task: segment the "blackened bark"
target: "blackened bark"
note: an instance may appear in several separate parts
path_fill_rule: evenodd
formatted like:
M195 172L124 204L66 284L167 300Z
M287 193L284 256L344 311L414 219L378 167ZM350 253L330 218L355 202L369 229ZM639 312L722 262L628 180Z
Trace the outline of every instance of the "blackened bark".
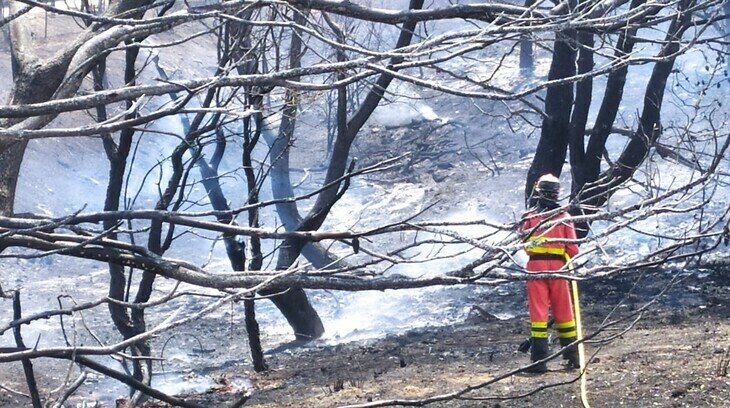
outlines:
M182 162L183 154L193 146L199 135L215 127L220 115L214 115L209 125L201 128L205 114L198 113L191 124L185 114L180 117L186 131L184 141L177 146L172 155L171 160L173 168L173 173L168 181L167 187L155 206L155 210L165 210L169 208L177 191L182 191L185 184L184 181L188 174ZM155 254L162 255L169 245L172 239L174 226L170 226L165 240L162 239L163 233L162 222L158 220L152 220L148 243L148 249ZM151 271L145 270L139 285L135 299L135 303L143 303L149 301L157 274ZM131 314L135 332L142 333L146 328L144 309L134 309ZM151 351L148 341L138 343L137 347L142 355L149 356ZM203 106L209 106L215 95L215 89L210 89L206 94ZM182 193L172 208L178 209L183 199ZM147 372L151 374L151 360L145 360ZM134 76L125 78L127 83L134 81ZM218 73L226 63L227 59L219 65ZM177 94L173 93L171 99L177 99ZM131 48L138 52L138 47ZM166 77L163 70L162 76ZM136 60L136 53L133 58Z
M585 145L584 143L585 131L592 99L593 78L589 76L577 82L576 87L575 100L572 114L570 122L570 138L569 142L570 150L570 159L572 179L572 186L574 187L580 184L581 170L584 159L584 153ZM593 57L594 35L590 32L582 31L578 33L578 42L580 46L578 61L578 74L585 74L591 71L594 64Z
M265 360L263 349L260 338L260 327L256 319L255 304L253 297L248 297L244 299L244 312L245 322L254 371L259 372L263 372L268 370L268 366Z
M316 311L311 305L303 289L298 288L288 290L279 294L274 291L260 291L264 295L275 295L270 299L280 310L294 330L297 340L311 340L320 336L323 332L323 326ZM229 209L221 190L216 169L208 164L201 156L195 161L201 172L202 181L213 208L218 211L225 211ZM243 271L245 261L243 244L237 242L234 236L224 236L227 254L235 271ZM254 318L253 309L249 308L246 312L248 320ZM258 334L258 325L254 326L249 336ZM257 338L252 348L253 353L255 347L260 348L260 343ZM266 366L261 357L259 369L265 370ZM232 220L218 218L222 222L229 222Z
M134 129L123 129L119 135L119 142L115 143L111 135L103 135L102 138L106 154L110 164L109 181L107 187L104 211L119 211L128 156L132 145ZM126 308L120 305L109 303L108 307L115 326L122 336L127 339L145 331L144 309L134 309L130 315ZM132 272L130 268L129 277L125 275L124 267L113 263L108 264L110 276L109 297L121 301L128 301L128 291L132 278ZM133 85L136 77L136 62L140 48L132 46L127 48L125 55L125 70L124 75L126 84ZM152 284L154 280L154 274L145 272L138 288L135 302L146 302L151 294ZM149 380L149 373L151 373L151 360L132 360L133 376L139 381ZM105 73L105 61L101 61L99 65L94 69L94 85L96 90L104 89ZM133 356L149 356L151 351L147 342L143 341L131 347ZM107 117L105 107L99 105L97 109L97 121L104 121ZM116 225L113 220L104 220L104 229L111 229ZM136 111L128 113L125 118L130 119L136 115ZM133 105L130 100L126 104L127 109L131 109ZM111 234L111 239L116 239L117 234Z
M250 125L244 126L244 143L243 162L248 188L248 198L247 203L252 205L258 203L259 199L259 194L258 181L254 173L252 155L254 146L258 143L261 128L263 120L263 115L259 113L255 115L257 124L253 137L251 135ZM249 268L251 270L260 270L263 265L263 257L260 238L256 236L252 236L250 241L251 243L251 258ZM248 222L250 227L255 228L259 228L259 212L258 208L252 207L248 212ZM251 119L247 118L247 122Z
M617 115L622 98L628 70L628 64L613 71L609 74L603 99L592 131L589 140L585 155L580 167L580 171L575 173L580 176L574 178L573 194L577 196L584 189L586 185L596 181L600 174L600 166L605 148L605 144ZM626 30L622 31L616 44L615 59L620 60L626 58L632 51L635 43L638 26L635 25ZM643 4L646 0L633 0L630 7L633 9Z
M261 97L252 95L249 91L248 98L254 97L256 101L252 105L260 112L255 115L256 123L255 131L252 133L250 123L251 117L244 119L244 147L242 160L248 188L248 197L247 204L254 204L259 202L259 186L254 172L252 156L253 150L260 138L263 117L261 113ZM255 312L255 302L252 295L244 300L245 320L253 366L256 372L266 371L268 367L266 363L260 338L260 331ZM251 259L249 263L249 270L254 271L262 270L263 262L263 256L261 248L261 239L253 235L250 239L251 251ZM248 223L250 227L255 228L259 227L259 208L252 207L248 212Z
M573 171L571 198L576 198L586 204L591 204L585 195L585 188L593 183L599 178L601 162L605 149L605 144L611 131L621 103L628 70L628 64L610 72L608 77L604 94L585 152L580 162L574 162L571 156L571 163ZM638 25L633 25L621 32L617 41L614 58L619 61L628 57L632 51L635 43ZM575 224L577 236L582 239L588 234L589 226L588 222L580 222ZM576 215L584 215L590 213L594 207L581 206L571 211ZM632 0L630 8L634 9L643 4L647 0Z
M257 89L250 87L245 87L246 107L255 109L258 113L254 114L255 127L252 127L252 116L243 119L243 141L242 164L247 183L247 204L255 204L259 202L259 184L253 166L253 152L260 138L263 120L262 107L262 96ZM226 27L225 50L232 56L239 74L252 74L258 72L258 59L251 45L251 35L253 26L233 21L229 21ZM255 303L255 292L244 298L244 317L252 363L255 371L260 372L268 370L264 355L260 337L260 328L256 318ZM260 237L253 236L249 239L251 255L248 266L249 271L259 271L263 265L263 257ZM248 210L248 225L255 228L259 227L259 210L256 206ZM241 252L239 269L232 263L234 270L245 271L245 248L241 242L239 246ZM251 11L239 16L243 20L251 18ZM226 240L227 247L231 240Z
M32 402L34 408L43 408L35 378L31 359L23 359L22 364ZM19 291L14 291L12 296L13 312L13 319L17 321L22 318L22 312ZM17 346L20 349L26 349L21 333L21 325L16 325L13 329L14 338Z
M269 137L270 141L271 185L274 198L289 198L295 196L290 179L289 148L293 138L296 124L296 110L298 106L297 92L287 92L286 98L286 105L282 112L282 117L277 136ZM315 268L321 268L330 265L338 266L338 260L333 258L320 243L307 243L300 252ZM296 203L281 202L276 204L276 211L285 229L289 231L297 229L303 220ZM290 59L289 63L292 68L300 66L301 50L301 39L297 37L292 39L290 47ZM293 47L299 47L297 52Z
M384 94L385 90L393 80L393 75L383 74L378 79L360 106L347 123L346 130L338 129L338 136L335 141L331 158L325 179L324 184L330 183L344 175L349 157L350 148L359 131L378 105ZM275 197L294 197L288 177L288 151L293 137L297 104L296 93L287 92L286 103L279 131L279 136L272 145L271 157L273 172L278 171L280 176L272 180L272 188ZM274 302L282 311L290 324L294 329L298 340L305 340L319 337L325 330L302 289L290 289L272 298ZM302 231L319 229L338 197L339 185L334 185L319 194L314 205L306 217L297 221L293 229ZM306 246L306 242L299 239L286 239L280 247L276 269L283 270L290 268ZM404 47L410 44L416 24L412 21L404 24L396 44L396 48ZM299 66L301 55L301 39L294 36L290 50L290 67ZM410 0L409 9L420 9L423 5L423 0ZM389 64L393 65L401 62L402 58L393 58ZM271 294L271 291L262 291L262 294ZM342 119L338 119L341 128ZM283 173L283 169L287 169L287 173ZM286 313L281 307L286 307Z
M294 134L298 104L298 97L295 91L287 90L285 97L285 106L282 113L279 135L271 146L270 157L272 172L272 191L275 198L295 196L289 178L289 150ZM282 292L271 290L262 290L261 294L269 296L271 300L282 313L292 328L297 340L306 341L318 338L324 333L324 327L318 314L311 304L304 290L300 288L292 288ZM295 202L277 206L277 212L284 223L287 230L297 230L303 221L300 217ZM304 244L297 242L296 248L285 242L280 246L276 269L285 269L292 265L302 251ZM289 53L289 64L290 68L300 67L303 47L300 29L292 32ZM296 10L294 19L297 24L302 24L306 22L302 11ZM288 221L281 217L285 214Z
M597 207L603 205L613 193L616 187L630 178L647 156L651 147L661 135L660 115L667 79L673 68L682 35L690 25L692 13L687 11L695 0L684 0L679 3L677 16L673 20L668 30L665 40L665 45L658 55L662 60L655 64L645 92L643 108L639 122L639 127L633 135L617 161L611 168L599 177L593 185L584 187L579 196L581 202Z
M571 109L573 104L573 83L565 83L547 88L545 102L545 112L547 116L543 119L540 138L535 155L528 173L525 189L526 205L531 206L530 200L535 182L541 175L549 173L559 177L566 157L566 152L569 139ZM565 30L556 34L552 61L548 76L548 80L557 80L573 76L576 72L576 30Z
M126 158L125 149L116 144L111 135L105 134L102 138L106 154L110 164L109 177L105 198L104 211L115 211L119 209L119 204L126 166ZM110 274L109 297L117 300L126 301L125 295L126 279L123 266L109 262L108 266ZM123 306L110 303L108 306L113 323L124 338L130 338L133 334L131 319ZM94 90L100 90L104 89L106 66L105 61L101 61L99 65L93 70L94 84ZM99 122L107 120L106 106L101 105L96 107L97 118ZM131 139L120 138L121 146L131 145ZM108 229L114 226L114 221L104 221L104 228ZM116 239L116 234L112 233L109 238Z

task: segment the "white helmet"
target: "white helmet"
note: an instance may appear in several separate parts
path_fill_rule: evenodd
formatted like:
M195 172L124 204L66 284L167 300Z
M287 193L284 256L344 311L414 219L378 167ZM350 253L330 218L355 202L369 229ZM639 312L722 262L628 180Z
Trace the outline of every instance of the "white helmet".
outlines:
M560 191L560 182L558 178L551 174L545 174L538 179L535 189L538 193L543 194L551 194L558 195Z

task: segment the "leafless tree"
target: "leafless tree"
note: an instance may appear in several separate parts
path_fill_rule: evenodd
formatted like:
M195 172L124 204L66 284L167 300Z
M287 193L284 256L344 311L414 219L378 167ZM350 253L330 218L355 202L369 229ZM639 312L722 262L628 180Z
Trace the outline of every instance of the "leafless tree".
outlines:
M109 293L87 302L23 316L19 290L0 290L13 303L13 317L0 323L0 336L12 329L16 346L0 349L0 363L21 361L34 407L43 404L31 362L50 358L70 361L82 367L77 382L69 381L55 401L62 403L84 380L87 368L123 382L135 391L128 404L135 405L144 394L180 406L195 405L152 389L152 338L201 321L230 302L243 301L255 369L265 370L253 304L262 296L276 303L301 342L321 337L326 328L306 294L307 289L358 291L457 285L495 286L527 279L514 255L525 247L516 232L516 220L494 223L481 220L460 223L428 220L429 213L415 211L402 219L379 222L376 227L346 230L323 229L331 211L357 178L416 162L402 159L411 152L400 151L392 157L373 156L361 167L350 151L376 108L397 94L396 83L452 97L505 104L508 113L504 121L529 127L539 122L540 137L527 177L525 196L529 200L535 178L548 172L560 175L568 158L573 183L567 208L585 232L578 240L586 255L600 251L605 241L630 229L657 239L650 252L610 258L581 256L577 279L597 279L681 259L699 263L728 239L728 207L716 204L719 189L727 187L727 114L713 90L728 83L722 74L728 46L713 24L724 20L726 4L715 0L566 2L554 6L545 2L432 5L413 0L396 12L365 3L326 0L242 1L200 5L115 0L97 14L86 1L79 10L28 0L13 0L2 24L9 29L13 84L8 103L0 108L0 246L3 258L32 258L59 255L108 264ZM28 141L98 136L110 166L102 209L49 215L16 213L14 203ZM29 347L20 329L41 319L58 318L65 337L64 316L77 317L106 306L120 338L82 346L66 338L63 345ZM321 148L326 171L320 182L301 193L292 185L290 160L302 146L316 141L301 124L300 112L322 106L321 95L333 95L331 150ZM662 120L672 74L679 75L677 60L691 52L703 53L707 61L707 77L696 100L676 100L670 113L678 118ZM82 26L54 56L42 57L32 37L33 17L37 9ZM643 108L634 123L619 123L630 67L652 66L643 97ZM212 70L181 69L179 73L165 71L166 58L198 40L214 44L216 57L206 62ZM177 259L191 235L214 248L218 240L224 242L229 268L210 267L192 259ZM134 159L134 148L152 133L176 138L174 147L160 147L162 159L148 170ZM519 74L520 54L551 63L546 78L534 73L511 89L499 84L499 77ZM417 264L427 268L446 256L456 259L459 265L432 277L414 278L385 272L398 265ZM640 230L643 221L684 213L694 221L680 229L662 231L661 236ZM689 178L668 183L656 180L654 162L659 156L692 170ZM155 186L154 205L138 204L127 188L132 170L146 174L140 189ZM91 359L98 355L111 356L132 366L131 373L118 372ZM411 403L416 406L458 397L490 383ZM460 248L454 253L413 256L414 249L431 246ZM629 137L620 156L612 159L606 149L609 139ZM202 306L181 316L174 309L179 299L194 299ZM155 296L161 276L177 283L166 295ZM457 231L462 226L480 226L484 234L473 238ZM281 225L262 224L262 213L274 209ZM422 141L453 124L442 124L413 137ZM610 206L612 196L628 190L636 197ZM155 128L164 120L176 120L181 131ZM590 107L602 83L600 107L592 114ZM362 39L353 27L384 35ZM461 261L458 254L479 250L480 256ZM266 183L271 183L272 199L262 199ZM368 406L406 404L401 399Z

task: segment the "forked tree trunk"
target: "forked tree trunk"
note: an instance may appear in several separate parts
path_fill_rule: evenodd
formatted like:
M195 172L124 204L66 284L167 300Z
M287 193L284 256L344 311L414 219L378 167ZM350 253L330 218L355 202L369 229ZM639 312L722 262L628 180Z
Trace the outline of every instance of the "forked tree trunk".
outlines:
M605 142L619 106L626 70L616 71L616 77L610 76L608 86L615 86L616 90L608 89L594 131L589 143L584 170L586 182L579 190L578 197L579 201L592 207L602 206L615 191L618 186L630 178L647 157L650 149L661 135L661 125L660 121L662 104L668 78L673 68L684 32L690 27L692 13L687 10L694 4L694 0L684 0L679 3L677 16L672 20L665 39L665 44L658 56L659 61L655 64L646 88L638 129L632 135L630 140L613 166L604 173L599 175L600 155L604 149ZM633 45L632 40L622 45L629 49Z
M386 90L393 79L392 75L382 74L372 87L362 103L349 120L345 121L346 108L343 104L347 97L340 91L338 95L338 130L327 172L323 185L330 184L344 175L348 165L350 149L360 130L382 99ZM286 198L294 196L289 177L289 151L294 135L298 102L295 92L287 92L282 119L277 138L273 141L270 156L272 171L272 189L275 198ZM292 288L271 298L273 302L280 308L300 340L316 338L322 335L325 329L302 289ZM298 214L294 219L298 225L287 228L302 231L311 231L319 229L324 222L332 207L340 197L339 185L333 185L319 194L310 212L303 218L291 208L285 210L290 214ZM287 239L280 246L276 269L285 270L291 267L307 245L307 242L300 239ZM404 23L395 48L407 47L411 42L417 22L412 21ZM294 35L290 51L290 67L299 67L301 60L302 39ZM410 0L409 9L422 9L423 0ZM393 58L390 65L395 65L403 60L400 58ZM296 203L288 204L296 209ZM261 294L272 294L269 290Z
M540 176L549 173L559 177L566 157L570 131L570 121L574 95L572 82L547 87L545 102L545 112L547 116L543 119L540 137L535 155L527 175L525 190L525 197L528 207L533 205L531 200L534 184ZM554 45L553 56L548 76L548 80L557 80L573 76L576 72L576 30L569 29L564 31L557 32Z

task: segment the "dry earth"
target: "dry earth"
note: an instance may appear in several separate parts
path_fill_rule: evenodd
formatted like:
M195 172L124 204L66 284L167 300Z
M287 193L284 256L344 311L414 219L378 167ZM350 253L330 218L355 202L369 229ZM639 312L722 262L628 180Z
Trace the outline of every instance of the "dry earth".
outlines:
M551 361L549 373L537 376L513 372L526 364L528 357L517 351L517 345L526 338L526 322L520 318L499 320L486 313L494 299L486 299L483 306L476 305L471 318L455 326L423 329L384 339L331 346L308 345L286 349L268 356L269 372L258 374L228 368L214 373L225 384L244 378L249 381L251 397L244 406L261 408L296 407L380 406L378 402L399 400L401 405L442 407L580 407L578 372L563 371L558 359ZM587 386L590 403L595 407L730 407L730 374L727 369L730 346L730 293L728 271L719 269L678 277L683 278L641 314L643 306L665 288L674 275L665 271L651 271L598 282L585 282L582 287L585 333L594 333L606 318L618 323L602 330L587 346L587 353L593 357L587 371ZM225 406L242 394L221 392L192 397L207 406ZM463 392L458 398L448 398L449 394Z
M247 406L258 407L298 406L327 407L392 399L417 400L455 392L486 383L492 384L464 394L464 398L435 403L434 406L465 407L480 406L499 407L571 407L580 406L575 372L562 372L557 359L550 364L554 371L542 376L509 373L527 362L527 356L516 351L516 346L525 338L526 324L523 319L499 320L485 318L484 313L475 313L472 319L458 326L424 330L365 344L352 344L326 348L312 346L270 358L272 372L254 376L255 391ZM587 333L595 331L619 299L626 302L611 315L615 319L628 319L602 332L596 339L616 338L604 343L593 342L587 346L587 353L595 356L588 368L587 386L592 407L624 406L707 407L730 406L730 378L728 374L728 354L730 350L729 292L727 271L719 270L701 280L691 276L668 292L656 306L649 309L630 331L622 333L630 324L633 315L666 281L666 273L650 273L639 281L640 291L629 294L623 291L633 285L634 278L626 277L598 284L587 284L584 293L585 324ZM698 297L689 301L685 295Z
M217 379L221 384L206 394L181 396L209 407L225 407L246 393L251 395L243 406L260 408L289 407L383 406L373 404L398 399L403 405L422 406L429 400L434 407L580 407L578 373L563 371L558 359L549 363L552 372L539 376L514 372L527 363L528 356L518 352L517 347L527 336L527 323L524 318L500 320L490 314L497 303L525 301L519 282L510 296L491 296L474 305L470 319L449 327L429 327L381 339L332 345L316 341L299 347L279 347L267 354L268 372L254 374L243 350L238 360L199 371ZM581 284L584 325L587 334L595 333L606 319L617 323L601 330L587 346L587 353L593 356L587 371L587 387L592 407L730 407L730 277L725 268L691 273L656 270L625 274L608 280L588 281ZM29 400L0 390L0 407L30 407ZM67 406L113 406L109 402L96 405L95 399L83 392L73 397ZM3 385L23 390L22 374L10 379L3 375ZM50 378L58 372L36 372L42 385L57 386ZM673 277L681 280L658 297ZM147 407L166 406L149 401ZM457 398L446 397L469 389ZM647 309L642 308L653 299L657 299ZM240 336L228 341L242 341Z
M557 360L550 363L553 371L538 377L512 373L527 362L527 356L516 351L518 346L527 336L527 323L521 318L500 320L490 315L491 305L508 300L520 304L525 298L517 289L510 299L487 298L475 306L470 320L451 327L433 327L383 339L329 346L316 342L275 352L266 358L272 370L261 374L252 373L248 362L207 370L222 383L214 392L188 397L209 407L224 406L240 396L233 384L246 384L251 396L244 407L332 407L398 399L411 401L411 405L423 405L426 399L462 391L488 383L456 398L434 402L431 406L466 407L579 407L577 373L561 371ZM686 277L640 316L635 313L659 293L673 274L661 271L627 274L601 282L585 282L582 287L586 333L594 333L605 319L620 321L602 331L587 347L588 354L595 355L588 368L587 381L590 401L594 407L626 406L631 407L730 407L730 376L727 369L730 347L730 279L726 268L699 273ZM470 153L461 146L444 146L435 142L424 144L408 165L415 171L401 173L399 180L438 185L444 196L463 197L452 193L457 188L469 189L462 181L474 176L474 166L456 160ZM513 147L514 141L492 135L491 150L480 154L483 174L499 173L497 162L513 163L524 158L526 153ZM374 152L373 144L380 143L387 151L396 142L405 144L404 134L376 127L369 130L382 136L373 138L370 146L355 146L363 152ZM456 123L464 123L469 134L478 134L480 122L470 121L472 114L460 105L444 106L436 111L448 111ZM29 406L27 400L0 389L0 407ZM22 388L22 378L13 378L3 384ZM451 135L458 141L462 133L446 128L441 136ZM508 204L503 207L490 206L490 211L496 213L510 211ZM74 407L85 404L83 395L74 400ZM472 191L486 191L478 184ZM421 125L414 125L417 131L425 132ZM38 376L50 376L55 373L45 372Z

